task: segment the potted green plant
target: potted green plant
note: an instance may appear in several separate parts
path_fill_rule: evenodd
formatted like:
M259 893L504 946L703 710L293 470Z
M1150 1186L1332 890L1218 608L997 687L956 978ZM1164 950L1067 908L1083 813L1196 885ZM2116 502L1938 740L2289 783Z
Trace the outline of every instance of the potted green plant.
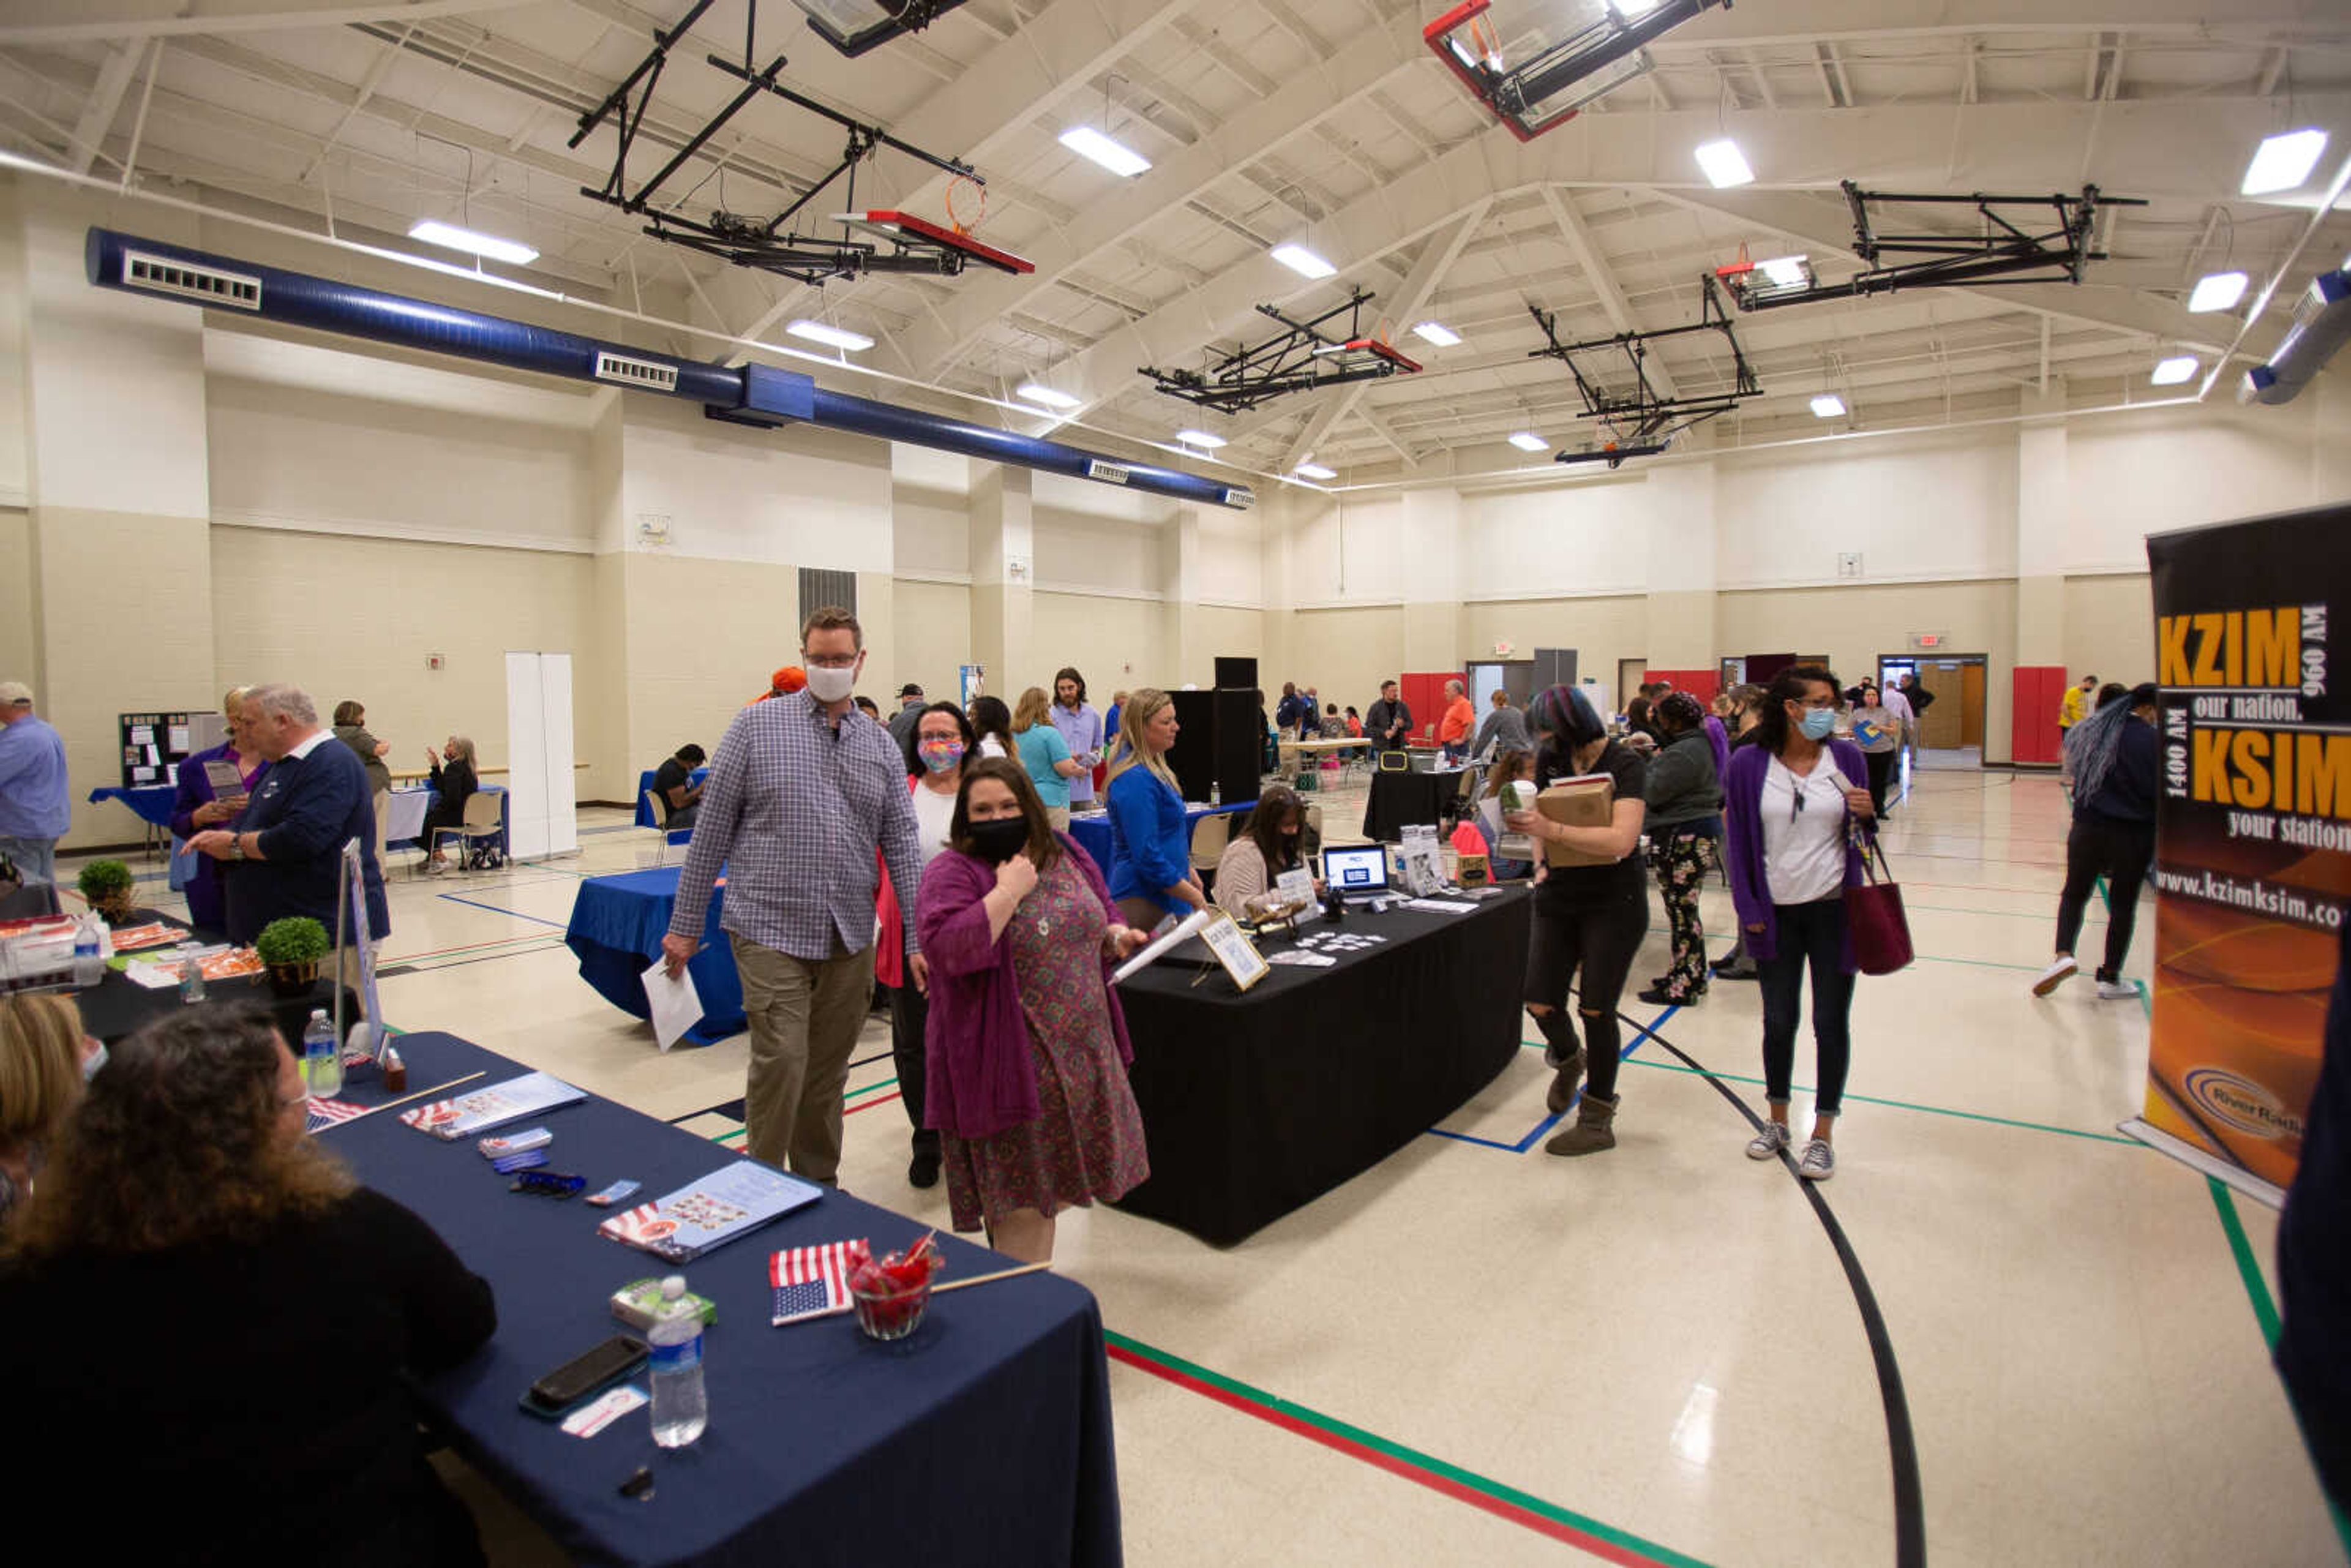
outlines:
M89 904L109 925L125 924L131 913L134 879L130 867L121 860L103 859L88 862L78 873L78 889Z
M266 967L271 987L280 996L298 997L307 993L318 979L319 961L328 952L331 943L321 922L305 915L274 920L260 932L255 943L256 956Z

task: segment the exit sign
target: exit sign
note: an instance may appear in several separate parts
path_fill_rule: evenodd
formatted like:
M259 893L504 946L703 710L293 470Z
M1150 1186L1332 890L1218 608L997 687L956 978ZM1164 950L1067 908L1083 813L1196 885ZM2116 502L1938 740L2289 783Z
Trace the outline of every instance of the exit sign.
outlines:
M1924 651L1938 649L1946 643L1946 634L1934 632L1914 634L1911 639L1914 648Z

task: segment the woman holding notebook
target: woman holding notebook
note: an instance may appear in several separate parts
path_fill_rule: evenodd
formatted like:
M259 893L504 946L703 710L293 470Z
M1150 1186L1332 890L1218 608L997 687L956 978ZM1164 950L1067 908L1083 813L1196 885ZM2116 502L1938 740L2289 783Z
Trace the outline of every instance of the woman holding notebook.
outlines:
M1643 829L1647 764L1626 745L1609 737L1604 723L1582 691L1555 685L1536 696L1528 715L1538 745L1536 780L1544 787L1571 779L1606 778L1613 799L1605 826L1572 826L1531 809L1505 814L1506 827L1534 841L1536 891L1524 998L1547 1042L1545 1061L1556 1073L1546 1102L1553 1114L1563 1113L1574 1098L1579 1075L1589 1074L1576 1124L1549 1140L1545 1152L1571 1157L1613 1148L1620 1043L1617 1004L1646 926L1646 877L1636 852ZM1576 981L1583 1037L1564 1013L1571 981ZM1551 865L1555 851L1572 852L1578 864Z

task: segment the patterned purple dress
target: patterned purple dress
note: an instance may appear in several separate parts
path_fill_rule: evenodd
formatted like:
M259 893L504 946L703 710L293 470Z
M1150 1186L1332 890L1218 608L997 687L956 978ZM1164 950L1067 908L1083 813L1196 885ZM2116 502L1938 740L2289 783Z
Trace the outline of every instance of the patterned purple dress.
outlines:
M1062 1208L1120 1197L1149 1175L1143 1127L1111 1024L1100 951L1109 920L1101 902L1064 853L1017 909L1001 939L1009 942L1041 1113L1037 1120L980 1140L943 1134L943 1161L955 1230L981 1229L983 1218L1030 1207L1050 1218Z

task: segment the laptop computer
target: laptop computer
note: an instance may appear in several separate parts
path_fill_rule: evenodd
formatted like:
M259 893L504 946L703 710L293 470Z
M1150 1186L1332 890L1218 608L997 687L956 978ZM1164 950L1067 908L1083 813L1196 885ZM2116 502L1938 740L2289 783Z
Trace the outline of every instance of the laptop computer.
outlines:
M1351 904L1390 894L1387 847L1382 844L1326 846L1322 852L1323 876L1326 886Z

